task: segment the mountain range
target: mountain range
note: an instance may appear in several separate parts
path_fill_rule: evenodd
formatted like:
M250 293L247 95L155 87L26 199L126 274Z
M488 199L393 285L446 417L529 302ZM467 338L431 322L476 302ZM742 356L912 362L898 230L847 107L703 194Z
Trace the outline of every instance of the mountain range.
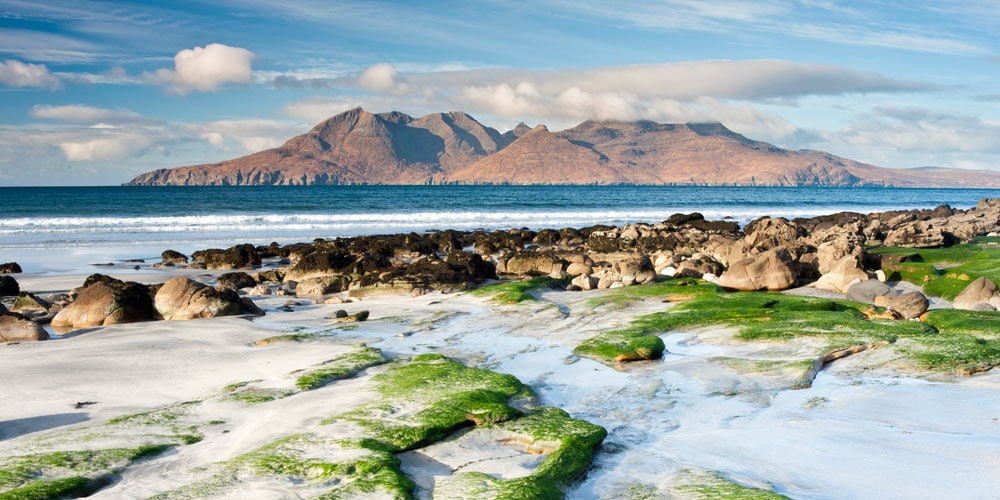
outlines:
M330 118L276 148L217 163L159 169L138 176L124 185L331 185L354 184L605 184L696 185L961 187L1000 187L999 172L937 168L891 169L874 166L813 150L788 150L735 133L719 123L672 124L647 121L586 121L572 128L554 133L542 124L533 128L522 123L504 134L461 112L435 113L417 118L398 112L374 114L357 107Z

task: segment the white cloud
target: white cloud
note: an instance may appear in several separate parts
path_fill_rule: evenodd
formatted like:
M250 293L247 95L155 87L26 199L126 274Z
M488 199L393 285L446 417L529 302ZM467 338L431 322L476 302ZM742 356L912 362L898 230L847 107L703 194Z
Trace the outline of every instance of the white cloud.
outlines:
M253 78L252 65L255 55L246 49L213 43L205 46L182 50L174 56L174 69L161 69L146 75L146 79L166 86L170 92L182 95L195 91L207 92L216 90L225 83L250 83Z
M114 110L83 105L63 105L59 106L43 105L34 105L30 112L30 116L41 119L52 120L74 123L93 124L129 124L154 123L138 113L126 109Z
M396 71L392 65L384 63L380 63L370 67L358 76L358 84L363 89L373 91L385 91L390 90L395 85Z
M59 143L58 146L68 161L96 161L119 160L137 156L144 152L155 143L155 138L145 134L130 132L120 133L116 131L93 139L77 142L67 142Z
M45 65L26 63L15 60L7 60L0 63L0 85L18 88L41 88L53 90L60 86L60 81Z
M200 139L225 152L238 154L255 152L279 146L292 137L307 131L310 125L282 121L266 120L222 120L211 122L188 125L183 128Z

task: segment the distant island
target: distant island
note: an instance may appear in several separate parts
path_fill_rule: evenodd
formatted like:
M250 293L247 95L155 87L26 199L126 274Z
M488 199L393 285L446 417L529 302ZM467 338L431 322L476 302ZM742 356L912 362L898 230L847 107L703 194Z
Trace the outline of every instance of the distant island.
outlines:
M823 186L838 187L886 186L907 187L1000 188L1000 172L938 168L891 169L874 166L812 150L788 150L735 133L719 123L670 124L647 121L587 121L567 130L552 132L544 124L532 128L522 123L504 134L461 112L436 113L417 118L398 112L374 114L357 107L332 117L279 147L216 163L160 169L142 174L128 182L127 186L422 184L589 185Z

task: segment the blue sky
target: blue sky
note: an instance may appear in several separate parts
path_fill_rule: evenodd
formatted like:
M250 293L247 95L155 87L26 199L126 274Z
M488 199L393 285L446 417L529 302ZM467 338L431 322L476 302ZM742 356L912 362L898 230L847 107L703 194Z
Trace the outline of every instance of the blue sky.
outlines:
M524 122L560 131L587 119L644 119L666 122L718 121L747 136L793 149L817 149L886 167L938 166L1000 170L1000 3L944 0L843 2L822 0L697 1L693 0L535 1L297 1L282 5L271 0L156 1L0 0L0 185L112 185L152 169L218 161L278 145L332 115L359 105L374 112L399 110L415 116L459 109L502 131Z

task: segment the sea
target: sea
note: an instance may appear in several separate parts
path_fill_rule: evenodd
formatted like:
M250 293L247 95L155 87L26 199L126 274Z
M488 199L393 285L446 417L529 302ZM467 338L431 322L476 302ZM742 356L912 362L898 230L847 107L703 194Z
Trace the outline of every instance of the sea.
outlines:
M656 223L676 213L697 212L712 220L734 220L742 225L762 216L797 218L847 211L866 213L903 209L932 208L944 204L963 209L974 207L981 198L1000 198L1000 189L929 189L887 188L637 186L371 186L137 187L110 186L106 187L0 187L0 262L18 262L26 272L76 272L82 266L136 259L158 262L161 251L171 249L187 254L204 248L222 248L242 243L261 245L364 235L421 232L445 229L576 228L599 224Z

